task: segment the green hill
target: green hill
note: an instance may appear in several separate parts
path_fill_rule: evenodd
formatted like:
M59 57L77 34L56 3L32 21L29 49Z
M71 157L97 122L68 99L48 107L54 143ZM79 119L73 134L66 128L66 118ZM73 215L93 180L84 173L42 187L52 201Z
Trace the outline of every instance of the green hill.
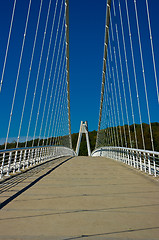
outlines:
M113 129L111 128L105 128L107 129L102 129L99 134L99 147L102 146L109 146L108 142L112 142L108 140L107 133L113 131ZM155 122L156 123L152 123L152 127L153 139L155 151L159 151L159 123ZM142 125L144 134L145 146L146 150L152 150L151 144L151 140L149 126L148 124L143 123ZM114 131L118 130L118 134L120 137L120 128L121 130L122 136L123 146L125 146L124 129L125 126L125 130L128 147L130 147L129 134L127 125L124 126L115 128L114 127ZM86 156L88 155L87 148L86 139L85 134L83 134L80 147L79 154L79 155ZM135 124L138 146L139 149L143 149L142 137L141 130L141 125L139 124ZM92 152L95 148L97 132L96 130L89 132L89 135L90 143L91 150ZM62 136L64 137L59 137L60 141L55 138L52 139L52 144L63 145L67 146L68 140L68 136ZM132 143L132 144L135 149L135 140L134 125L130 125L130 131ZM76 146L78 137L78 133L73 133L72 136L72 145L74 150L76 150ZM8 143L7 147L8 149L12 148L12 149L16 147L16 141L15 141L11 143ZM18 146L20 147L24 147L25 143L24 142L20 142ZM38 145L38 139L35 139L34 143L34 147ZM29 140L27 146L30 147L32 146L32 139L30 142ZM41 139L39 143L39 145L43 145L43 140ZM0 149L4 149L4 144L0 145ZM119 145L121 146L121 138L119 141ZM44 141L44 145L46 145L46 138Z

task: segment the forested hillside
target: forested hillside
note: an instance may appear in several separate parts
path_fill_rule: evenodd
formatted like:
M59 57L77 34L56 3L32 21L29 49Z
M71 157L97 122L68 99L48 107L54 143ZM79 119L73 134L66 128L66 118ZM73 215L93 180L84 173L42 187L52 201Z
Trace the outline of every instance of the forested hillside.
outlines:
M152 127L153 139L155 151L159 151L159 123L155 122L157 123L152 123ZM145 144L147 150L152 150L149 126L148 124L143 123L142 127L143 127L144 136ZM114 129L108 128L106 129L101 130L99 137L101 142L100 141L99 146L101 143L101 146L112 145L107 143L110 142L108 143L112 142L107 140L107 133L111 133ZM143 149L142 137L141 130L141 125L139 124L135 124L138 146L139 149ZM83 134L80 147L79 155L88 155L87 148L86 139L85 134ZM118 131L118 134L120 134L120 128L121 128L122 137L123 145L125 144L124 139L124 128L125 126L125 129L128 147L130 147L129 136L128 127L126 124L124 127L118 127L120 126L117 127ZM90 145L91 149L92 152L95 148L97 132L95 130L91 132L89 132ZM59 141L55 138L52 139L52 144L65 145L66 147L66 142L68 142L68 136L62 136L64 137L59 137L60 141ZM72 136L72 145L74 150L76 150L76 146L78 137L78 133L73 133ZM133 147L135 148L135 142L134 125L130 125L130 132L132 140ZM16 146L16 141L7 144L7 148L15 148ZM46 145L47 143L46 138L43 142L42 138L39 143L39 145ZM25 142L20 142L18 146L20 147L24 147L25 146ZM38 139L34 139L34 146L38 146ZM29 140L27 146L30 147L32 146L32 139L30 142ZM4 149L4 144L0 145L0 149ZM121 139L120 141L120 147L121 145ZM47 141L50 142L50 140Z
M145 147L148 150L152 150L152 147L150 133L150 129L148 124L143 123L142 126L144 135ZM112 135L110 140L109 138L109 143L108 145L107 134L108 134L114 131L112 130L114 129L109 128L101 130L99 135L100 141L99 145L103 146L112 145L110 143L112 139ZM159 151L159 123L155 122L156 123L152 123L152 127L153 139L155 151ZM143 150L143 144L141 130L141 125L139 124L135 124L136 133L137 137L138 148ZM79 155L87 155L87 147L86 143L85 134L83 134L83 135L80 148ZM124 127L125 129L125 130L127 142L128 147L130 147L129 134L127 125L121 127L123 146L125 146L124 131ZM95 131L91 131L93 132L89 132L90 143L91 147L91 151L94 150L95 146L97 132ZM132 147L135 148L135 140L134 125L130 125L130 132L132 143ZM72 134L72 138L73 148L75 151L78 136L77 132L76 134ZM121 147L120 133L120 128L119 126L117 127L119 138L119 143ZM116 132L116 129L113 130Z

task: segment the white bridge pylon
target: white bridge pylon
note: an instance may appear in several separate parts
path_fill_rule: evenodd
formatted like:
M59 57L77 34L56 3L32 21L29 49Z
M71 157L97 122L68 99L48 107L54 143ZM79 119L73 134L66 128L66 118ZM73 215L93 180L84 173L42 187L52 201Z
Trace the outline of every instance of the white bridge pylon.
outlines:
M87 148L88 152L88 156L91 156L90 144L89 139L88 130L88 126L87 121L83 122L84 121L81 121L79 133L77 144L76 149L76 153L78 157L80 146L81 141L82 137L82 134L85 133L86 135Z

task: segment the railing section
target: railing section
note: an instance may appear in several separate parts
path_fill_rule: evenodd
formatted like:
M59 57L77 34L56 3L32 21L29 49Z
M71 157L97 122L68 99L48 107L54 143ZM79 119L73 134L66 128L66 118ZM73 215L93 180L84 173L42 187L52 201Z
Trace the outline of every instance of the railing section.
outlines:
M129 165L151 175L158 176L159 176L159 152L145 150L139 149L126 148L118 147L102 147L97 149L96 149L92 152L92 156L101 156L111 158Z
M21 171L39 164L58 157L67 156L75 156L75 154L73 150L69 148L61 146L44 146L42 147L24 148L14 149L0 150L0 178L2 178L5 176L9 177L11 174L15 174Z

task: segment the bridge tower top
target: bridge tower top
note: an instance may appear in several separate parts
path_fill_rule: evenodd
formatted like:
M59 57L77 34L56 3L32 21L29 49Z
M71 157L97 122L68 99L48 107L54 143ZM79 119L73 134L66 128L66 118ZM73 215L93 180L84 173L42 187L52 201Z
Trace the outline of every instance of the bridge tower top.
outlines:
M88 125L87 121L83 122L85 121L81 121L79 133L77 144L76 149L76 153L78 157L80 145L82 137L83 132L84 133L86 134L87 148L88 152L88 156L91 156L90 144L89 140L88 131Z

